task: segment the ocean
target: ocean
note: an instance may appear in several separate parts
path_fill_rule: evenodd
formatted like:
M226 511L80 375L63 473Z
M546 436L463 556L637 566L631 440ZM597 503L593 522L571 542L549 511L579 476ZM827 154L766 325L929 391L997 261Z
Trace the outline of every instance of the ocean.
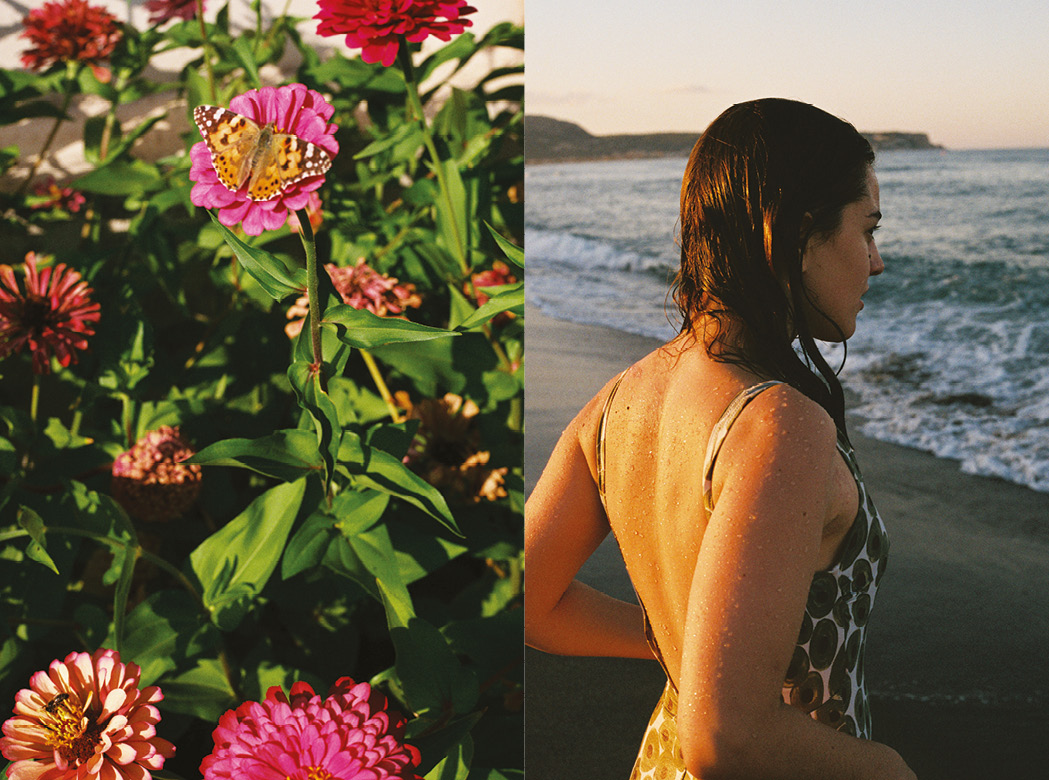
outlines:
M866 435L958 460L965 472L998 477L1049 493L1049 150L885 151L876 163L884 218L876 239L887 271L873 278L839 377L859 400L851 406L856 426ZM679 187L686 159L661 159L533 165L526 169L527 300L549 316L575 322L600 325L666 340L675 335L680 321L667 291L680 257L676 241ZM822 351L832 366L842 364L842 346L825 344Z

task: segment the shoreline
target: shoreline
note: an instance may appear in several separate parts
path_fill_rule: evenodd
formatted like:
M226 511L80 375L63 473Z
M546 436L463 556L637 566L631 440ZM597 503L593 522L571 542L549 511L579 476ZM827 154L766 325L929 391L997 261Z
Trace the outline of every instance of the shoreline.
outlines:
M961 473L958 463L913 449L852 434L864 477L889 529L892 547L887 573L873 613L868 643L867 677L875 719L875 738L896 747L923 780L1041 777L1049 758L1049 691L1049 612L1038 607L1049 590L1049 495L1001 480ZM563 658L527 650L526 766L538 778L628 777L642 731L662 687L663 676L656 664L618 659ZM659 341L602 327L558 321L527 305L525 480L530 491L564 425L610 377L659 345ZM614 544L607 539L579 574L580 579L624 599L633 595Z

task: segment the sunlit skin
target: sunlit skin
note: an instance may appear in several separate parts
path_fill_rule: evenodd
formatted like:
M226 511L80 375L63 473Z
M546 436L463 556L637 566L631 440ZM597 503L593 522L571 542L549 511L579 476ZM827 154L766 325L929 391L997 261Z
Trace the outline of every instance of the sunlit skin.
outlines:
M610 530L614 531L631 578L647 611L671 678L679 692L678 733L687 768L697 777L800 778L911 780L914 776L892 749L835 731L782 702L781 692L814 572L831 565L858 511L857 485L836 447L836 428L823 407L784 384L757 395L732 427L713 471L714 511L708 515L702 501L703 457L711 429L734 395L762 380L744 368L710 359L701 343L707 328L699 326L646 356L628 370L610 410L606 442L606 515L596 487L596 434L611 382L590 401L563 433L526 507L526 642L540 649L561 654L653 658L643 633L641 608L607 596L575 580L575 574ZM847 337L852 334L868 278L884 269L872 238L880 207L876 180L871 173L866 197L847 206L839 230L805 253L804 279L813 297ZM814 335L827 335L812 322Z

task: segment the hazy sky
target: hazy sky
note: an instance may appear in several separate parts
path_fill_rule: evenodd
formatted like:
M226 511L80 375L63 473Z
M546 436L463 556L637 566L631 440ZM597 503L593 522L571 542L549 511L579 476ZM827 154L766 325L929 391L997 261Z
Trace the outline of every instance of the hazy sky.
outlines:
M949 148L1049 147L1049 4L1043 0L1020 0L993 4L985 0L889 0L851 4L836 0L717 0L664 0L652 3L617 0L526 0L526 111L574 121L595 134L670 131L699 132L725 108L740 101L773 95L805 100L849 120L863 131L920 131Z

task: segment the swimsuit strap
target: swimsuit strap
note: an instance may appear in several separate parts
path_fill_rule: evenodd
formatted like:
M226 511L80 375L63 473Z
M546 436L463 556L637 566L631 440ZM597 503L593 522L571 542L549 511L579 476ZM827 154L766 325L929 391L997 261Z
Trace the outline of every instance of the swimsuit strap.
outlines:
M746 388L735 396L711 430L704 462L703 498L705 507L709 514L713 509L713 471L715 462L732 425L742 412L749 402L766 389L784 382L771 380Z
M598 432L596 459L599 494L603 505L605 498L605 445L607 418L614 397L618 388L626 373L624 370L618 377L604 403L600 420Z

